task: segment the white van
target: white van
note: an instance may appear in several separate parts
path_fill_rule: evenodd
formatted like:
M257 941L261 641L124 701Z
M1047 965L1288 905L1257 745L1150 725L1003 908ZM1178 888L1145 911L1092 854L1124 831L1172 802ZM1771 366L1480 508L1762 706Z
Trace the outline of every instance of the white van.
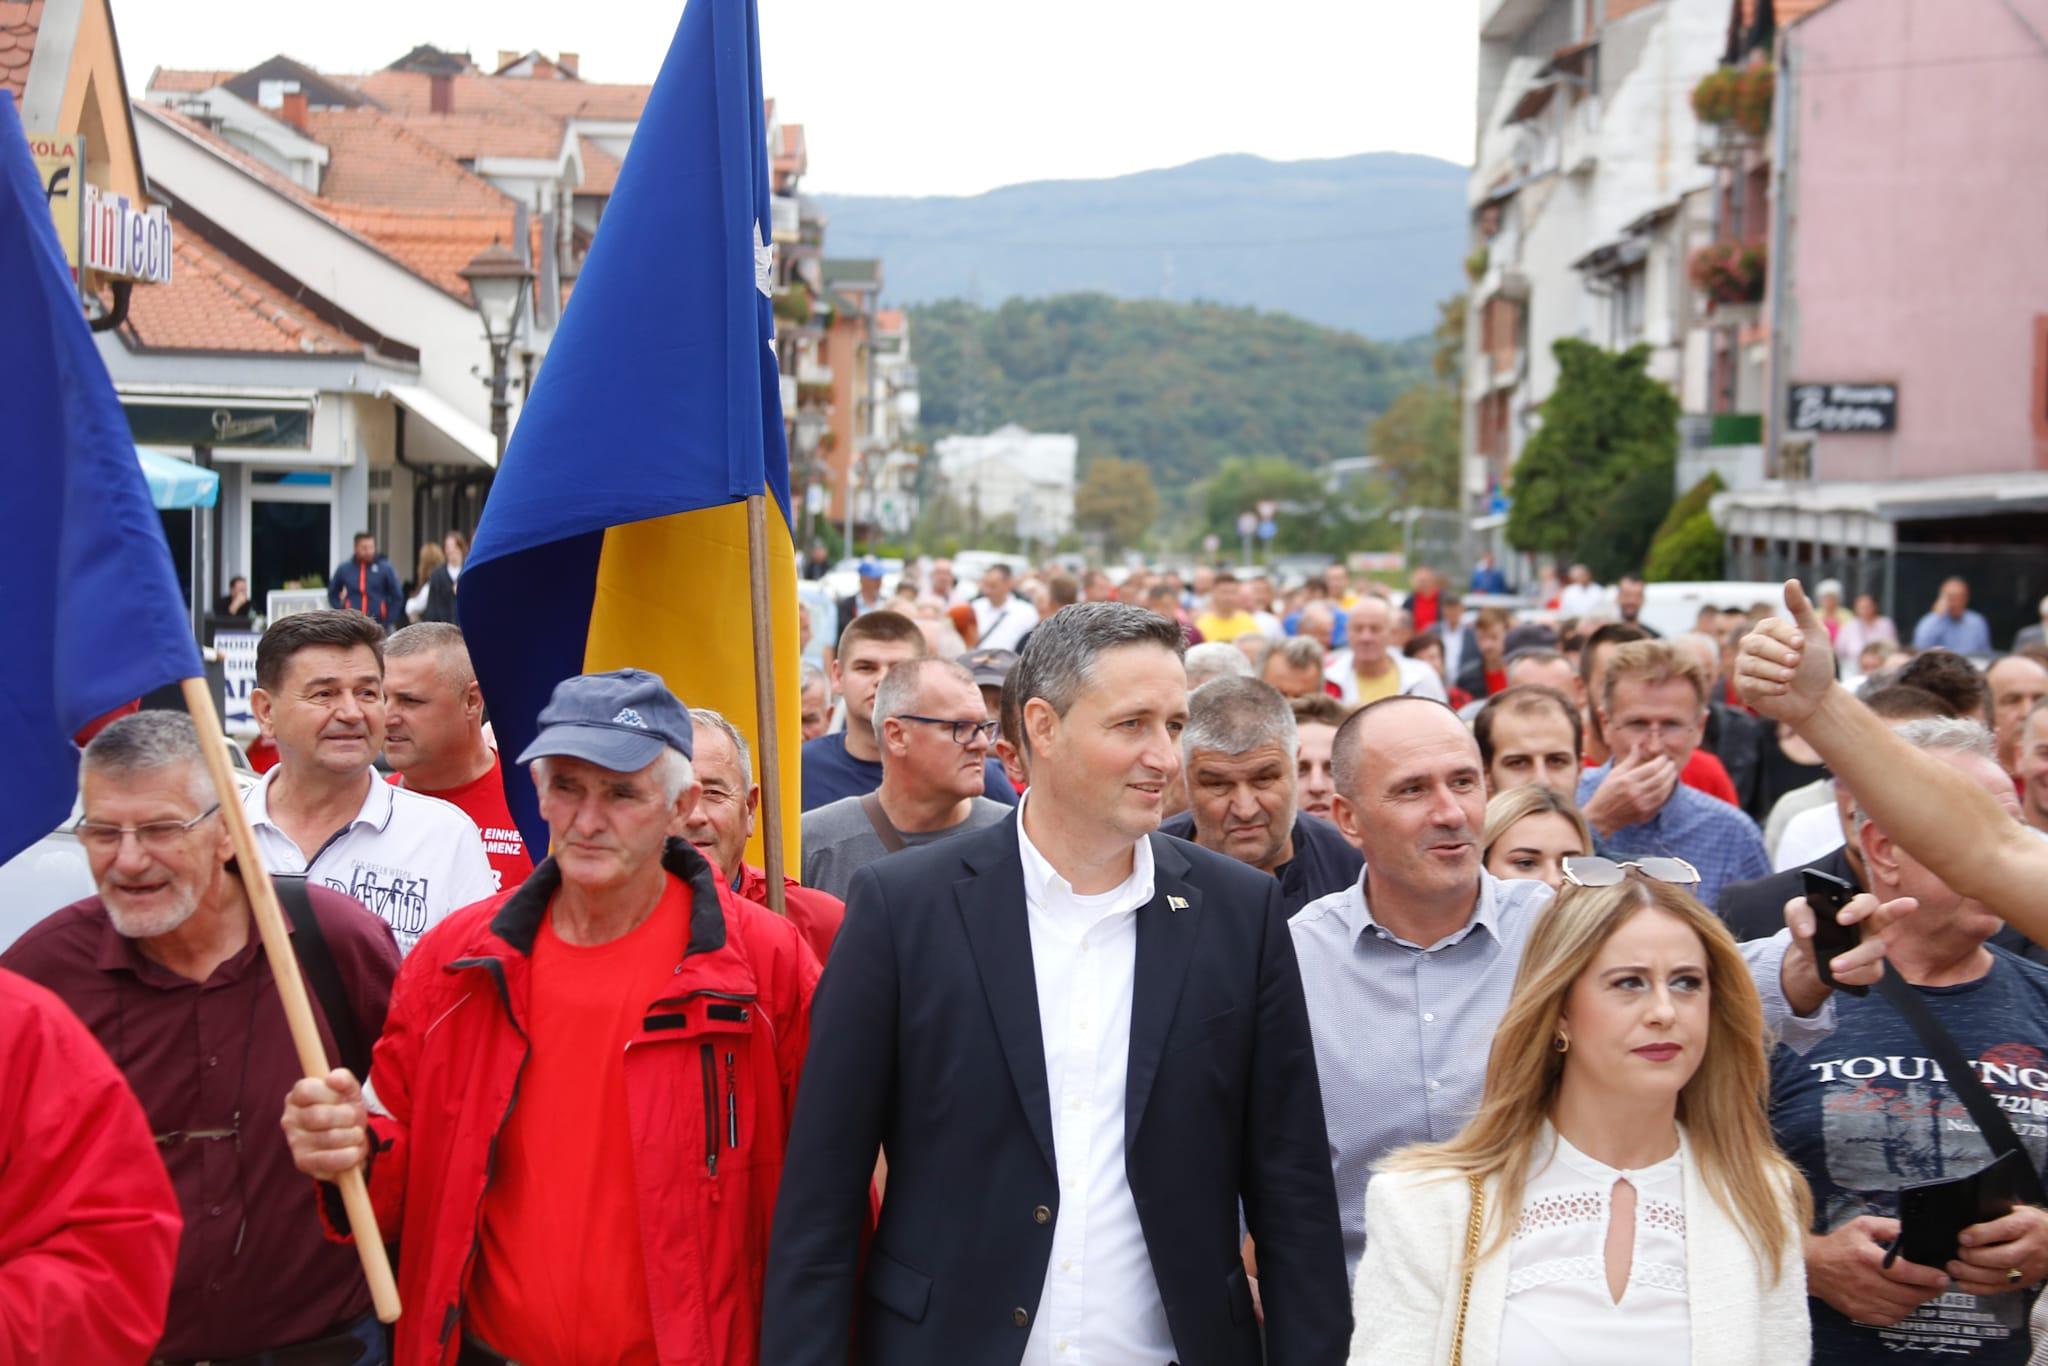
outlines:
M1691 582L1652 582L1645 585L1645 599L1640 621L1667 638L1693 630L1701 608L1710 605L1717 608L1744 611L1759 603L1768 604L1772 613L1781 616L1790 615L1783 599L1783 583L1744 581L1695 581Z

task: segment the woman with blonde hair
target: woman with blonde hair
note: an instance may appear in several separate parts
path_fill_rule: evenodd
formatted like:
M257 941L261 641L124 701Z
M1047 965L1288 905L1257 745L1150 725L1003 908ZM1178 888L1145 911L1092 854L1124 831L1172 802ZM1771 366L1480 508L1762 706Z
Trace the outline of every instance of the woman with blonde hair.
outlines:
M1356 1279L1350 1366L1578 1366L1655 1361L1661 1366L1793 1366L1811 1354L1801 1245L1811 1206L1805 1182L1775 1146L1768 1126L1766 1040L1758 994L1730 932L1686 890L1699 876L1683 860L1567 859L1566 888L1532 931L1506 1014L1491 1046L1483 1102L1457 1138L1393 1153L1368 1188L1366 1251Z
M1543 881L1555 891L1563 886L1563 859L1591 854L1594 842L1585 818L1574 805L1552 789L1533 783L1494 794L1488 803L1481 841L1481 860L1486 870L1502 880L1530 879Z

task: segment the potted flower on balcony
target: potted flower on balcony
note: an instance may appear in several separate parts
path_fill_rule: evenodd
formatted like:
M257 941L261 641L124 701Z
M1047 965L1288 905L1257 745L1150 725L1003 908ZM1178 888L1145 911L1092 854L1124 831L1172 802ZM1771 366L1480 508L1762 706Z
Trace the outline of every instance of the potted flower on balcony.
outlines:
M1767 63L1740 67L1720 67L1708 73L1696 85L1691 97L1692 107L1701 124L1715 129L1722 140L1732 140L1731 135L1743 136L1752 141L1761 139L1770 127L1774 91L1774 68Z
M1767 248L1763 242L1726 241L1709 244L1694 253L1689 264L1691 282L1716 305L1758 304L1763 299L1767 274Z

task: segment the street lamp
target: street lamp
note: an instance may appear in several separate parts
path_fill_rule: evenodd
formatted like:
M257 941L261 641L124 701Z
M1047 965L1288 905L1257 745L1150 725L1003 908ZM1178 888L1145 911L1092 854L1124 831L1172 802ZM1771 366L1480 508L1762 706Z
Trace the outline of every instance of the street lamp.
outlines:
M516 252L495 241L458 272L468 284L485 329L492 356L491 393L491 427L500 463L505 451L509 425L508 356L523 305L535 277L532 270Z

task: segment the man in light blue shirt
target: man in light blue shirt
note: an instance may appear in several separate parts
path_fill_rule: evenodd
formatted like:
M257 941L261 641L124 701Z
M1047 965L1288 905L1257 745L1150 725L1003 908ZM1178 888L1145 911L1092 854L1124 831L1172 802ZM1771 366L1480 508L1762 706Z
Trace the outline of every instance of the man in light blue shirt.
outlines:
M1969 586L1961 577L1951 577L1942 584L1936 608L1925 615L1915 627L1912 644L1917 649L1944 648L1966 656L1989 656L1993 651L1989 627L1984 617L1968 608Z
M1485 786L1477 744L1449 707L1424 699L1398 696L1369 706L1349 719L1333 741L1336 823L1365 856L1366 868L1357 885L1304 906L1289 922L1309 1008L1349 1270L1354 1273L1364 1245L1365 1192L1374 1164L1406 1144L1449 1139L1461 1129L1479 1102L1491 1040L1505 1011L1528 933L1552 893L1541 881L1499 881L1481 868L1479 841L1484 822ZM1743 946L1763 1000L1766 1024L1800 1052L1831 1031L1834 1015L1805 943L1785 933ZM1883 943L1874 936L1857 951L1856 972L1837 971L1849 981L1874 981Z

